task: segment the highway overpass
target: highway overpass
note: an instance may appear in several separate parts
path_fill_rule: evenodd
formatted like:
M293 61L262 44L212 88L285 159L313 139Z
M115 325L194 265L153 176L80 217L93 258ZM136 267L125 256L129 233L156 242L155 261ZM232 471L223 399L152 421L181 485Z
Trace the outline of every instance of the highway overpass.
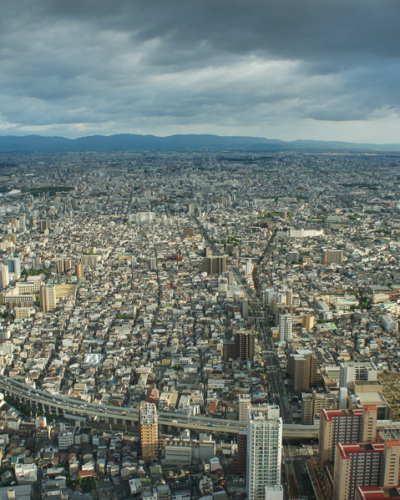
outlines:
M0 388L6 395L10 395L31 406L33 411L37 409L67 418L83 416L90 420L96 419L116 424L135 425L139 418L139 408L123 407L116 407L85 402L75 399L57 395L33 388L18 381L0 375ZM201 432L236 434L247 427L246 422L228 420L203 416L194 416L188 417L177 413L165 412L159 412L159 424L184 429L192 429ZM300 439L305 440L318 438L318 426L307 426L288 424L284 424L283 431L283 437L289 439Z

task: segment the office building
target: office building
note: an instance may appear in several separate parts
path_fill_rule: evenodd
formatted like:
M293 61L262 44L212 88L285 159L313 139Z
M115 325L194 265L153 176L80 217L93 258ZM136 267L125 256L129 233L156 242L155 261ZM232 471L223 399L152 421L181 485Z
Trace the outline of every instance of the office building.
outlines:
M42 310L46 312L56 309L56 289L55 285L42 285L40 288L40 302Z
M226 257L222 256L215 256L211 257L207 257L203 259L202 264L202 272L206 272L208 275L217 274L221 274L226 272Z
M155 258L150 258L148 261L149 270L156 270L157 268L157 259Z
M277 491L281 485L282 434L282 422L278 406L267 406L249 407L248 410L247 445L247 471L246 478L247 500L263 500L270 498L269 493L273 493Z
M375 441L376 437L377 407L372 405L357 409L349 410L330 410L322 409L320 415L319 446L318 458L321 470L328 461L334 462L336 446L339 443L366 443Z
M142 402L139 409L139 436L143 460L148 463L158 458L159 446L158 418L156 405L153 403Z
M293 340L292 327L292 315L289 313L279 314L279 340L281 341L290 342Z
M184 230L184 236L185 238L189 237L193 237L194 235L194 228L190 227L185 227Z
M13 257L15 258L10 258L8 261L8 267L9 273L13 273L19 275L21 274L21 262L19 257Z

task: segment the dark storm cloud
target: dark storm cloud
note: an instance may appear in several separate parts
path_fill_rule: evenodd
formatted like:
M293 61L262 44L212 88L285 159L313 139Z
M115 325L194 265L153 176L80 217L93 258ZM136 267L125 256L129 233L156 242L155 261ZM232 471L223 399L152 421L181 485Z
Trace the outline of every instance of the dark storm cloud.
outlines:
M52 130L64 125L66 133L77 135L79 130L98 130L105 133L165 127L165 134L179 126L215 126L243 131L249 126L261 131L276 122L313 119L337 122L351 120L370 120L399 113L400 2L396 0L268 0L205 0L201 1L179 0L70 0L66 1L48 0L4 0L0 9L0 130L26 130L30 126L48 127Z

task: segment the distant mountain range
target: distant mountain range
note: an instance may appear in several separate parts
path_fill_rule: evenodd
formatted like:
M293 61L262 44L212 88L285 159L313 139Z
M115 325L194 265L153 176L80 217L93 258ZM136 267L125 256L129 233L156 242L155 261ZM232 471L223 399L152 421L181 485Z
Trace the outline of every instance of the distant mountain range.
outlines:
M108 136L97 135L71 139L60 137L51 137L35 135L23 136L0 136L0 152L79 152L88 151L105 152L139 150L177 150L196 151L205 150L254 151L355 151L400 151L400 144L364 144L328 141L299 140L288 142L263 138L239 136L193 135L174 135L166 137L159 137L150 135L120 134Z

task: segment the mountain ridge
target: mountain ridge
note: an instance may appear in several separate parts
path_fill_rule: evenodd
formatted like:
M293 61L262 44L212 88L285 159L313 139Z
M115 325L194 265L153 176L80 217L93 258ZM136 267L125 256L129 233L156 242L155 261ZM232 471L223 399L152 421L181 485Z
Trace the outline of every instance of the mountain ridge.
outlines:
M18 136L6 135L0 136L0 152L82 152L86 151L105 152L139 150L227 150L292 151L400 151L400 144L386 144L354 143L342 141L300 140L288 141L248 136L221 136L210 134L179 134L163 137L153 135L127 134L116 134L108 136L102 135L83 136L75 139L70 139L60 136L48 136L34 135Z

